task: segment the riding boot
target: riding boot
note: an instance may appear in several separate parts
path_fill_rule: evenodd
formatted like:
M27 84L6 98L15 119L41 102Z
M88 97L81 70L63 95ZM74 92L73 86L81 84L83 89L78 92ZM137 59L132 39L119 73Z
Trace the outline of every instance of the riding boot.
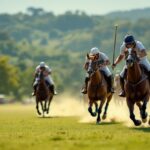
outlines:
M57 95L57 93L55 89L55 86L53 85L51 85L50 84L49 89L54 95Z
M81 93L86 94L87 94L87 87L89 79L89 77L86 77L85 80L85 84L82 89L81 92Z
M33 88L32 96L35 96L36 90L37 85L34 85Z
M150 71L148 71L148 78L150 84Z
M124 88L124 77L123 79L120 75L120 79L121 91L119 95L121 97L125 97L126 96Z
M107 78L108 86L108 90L112 93L114 93L113 80L113 75L112 75L108 77Z

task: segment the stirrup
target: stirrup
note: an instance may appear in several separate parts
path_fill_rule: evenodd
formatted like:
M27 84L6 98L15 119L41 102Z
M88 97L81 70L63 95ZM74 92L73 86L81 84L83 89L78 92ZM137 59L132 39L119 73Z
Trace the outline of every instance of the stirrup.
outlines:
M53 94L56 95L58 94L55 90Z
M33 93L30 95L35 96L35 92L31 92Z
M86 94L87 94L87 90L83 88L81 91L81 93Z
M125 97L126 95L124 90L123 89L119 95L121 97Z

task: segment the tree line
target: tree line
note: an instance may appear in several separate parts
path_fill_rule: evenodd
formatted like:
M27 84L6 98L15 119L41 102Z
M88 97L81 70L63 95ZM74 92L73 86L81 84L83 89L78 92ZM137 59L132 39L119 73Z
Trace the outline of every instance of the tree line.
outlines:
M97 46L102 51L107 54L112 62L114 35L114 26L116 23L119 25L117 35L116 54L118 56L120 44L122 43L124 36L128 33L133 34L137 40L141 40L147 49L150 50L150 29L149 31L150 24L150 20L143 16L135 20L134 18L129 19L107 16L108 15L100 16L90 16L83 12L79 11L72 12L70 11L60 15L56 15L52 12L45 12L43 9L30 7L25 14L21 12L13 15L7 14L0 14L0 64L1 68L0 73L0 93L14 96L16 99L21 100L25 96L29 96L32 91L32 86L34 70L40 61L44 61L51 67L53 71L52 75L56 83L57 88L60 93L66 91L75 92L78 94L83 82L85 72L82 67L83 65L86 53L90 51L91 48ZM122 69L122 65L119 65L117 71Z

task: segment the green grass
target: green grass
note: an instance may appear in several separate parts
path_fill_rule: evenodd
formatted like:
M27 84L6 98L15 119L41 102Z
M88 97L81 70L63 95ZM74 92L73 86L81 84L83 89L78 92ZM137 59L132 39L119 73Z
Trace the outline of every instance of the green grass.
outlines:
M44 150L48 149L57 150L80 150L78 149L87 150L101 149L104 150L148 150L150 147L150 128L131 128L127 127L120 123L114 123L116 122L108 123L103 123L100 125L96 125L95 122L89 123L80 123L78 117L68 117L54 116L46 118L40 118L36 116L34 106L23 106L19 105L11 106L6 105L4 106L0 106L0 150Z

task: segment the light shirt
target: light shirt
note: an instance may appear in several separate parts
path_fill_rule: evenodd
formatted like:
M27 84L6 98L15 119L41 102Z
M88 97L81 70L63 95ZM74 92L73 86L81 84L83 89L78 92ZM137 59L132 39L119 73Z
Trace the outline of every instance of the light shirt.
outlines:
M48 67L46 64L45 69L43 73L45 77L49 75L49 73L53 72L52 71L49 66ZM39 73L41 69L40 70L40 66L39 64L36 68L35 73Z
M135 47L132 49L137 52L137 56L141 59L145 59L146 57L147 56L141 57L141 53L144 49L146 52L146 50L143 44L141 44L143 43L139 41L135 41L136 43ZM128 50L125 45L125 43L124 41L120 48L120 54L122 55L126 55L126 54Z

